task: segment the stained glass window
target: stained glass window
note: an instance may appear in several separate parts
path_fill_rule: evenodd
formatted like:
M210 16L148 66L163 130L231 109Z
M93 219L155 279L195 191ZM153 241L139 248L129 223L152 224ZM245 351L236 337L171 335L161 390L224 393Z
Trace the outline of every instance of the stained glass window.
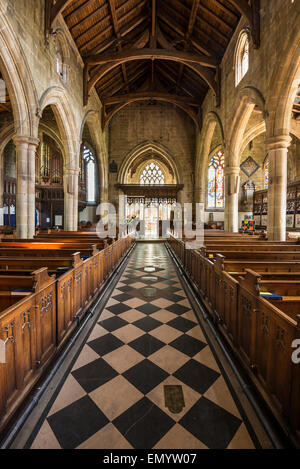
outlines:
M224 208L224 154L220 151L215 155L211 158L208 170L208 208Z
M268 189L269 185L269 162L268 160L265 164L264 171L264 189Z
M165 176L163 172L157 164L152 162L152 163L148 164L142 172L140 178L140 184L143 185L161 185L165 184Z

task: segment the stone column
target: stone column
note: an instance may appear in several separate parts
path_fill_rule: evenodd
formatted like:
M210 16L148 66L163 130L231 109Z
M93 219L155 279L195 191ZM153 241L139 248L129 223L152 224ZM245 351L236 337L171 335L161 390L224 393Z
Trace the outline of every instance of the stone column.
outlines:
M192 212L193 222L196 223L197 219L196 209L197 205L195 205L201 203L204 204L204 210L205 212L206 202L206 194L205 189L196 186L194 189L193 207Z
M286 241L286 208L287 186L287 160L288 148L291 142L291 138L288 134L283 136L271 137L266 141L266 145L268 153L269 163L269 178L268 201L268 239L272 241Z
M31 239L35 236L35 218L36 206L35 201L36 195L35 184L36 186L35 170L35 166L36 152L39 144L39 140L31 138L28 144L28 170L29 168L28 177L28 238Z
M238 201L239 197L240 176L239 175L240 171L240 167L225 167L225 210L224 227L225 231L234 233L239 231L238 221L239 207Z
M79 188L79 174L80 170L79 169L75 169L74 172L74 185L73 210L74 215L73 224L73 231L78 231L78 221L79 217L78 208Z
M0 154L0 226L3 226L4 224L4 211L3 204L4 184L4 150L1 156Z
M39 143L38 139L26 136L15 136L13 139L16 149L17 178L16 197L16 226L17 238L26 239L33 237L35 233L35 180L35 152Z
M64 231L77 231L78 217L78 169L72 168L66 168L64 172Z

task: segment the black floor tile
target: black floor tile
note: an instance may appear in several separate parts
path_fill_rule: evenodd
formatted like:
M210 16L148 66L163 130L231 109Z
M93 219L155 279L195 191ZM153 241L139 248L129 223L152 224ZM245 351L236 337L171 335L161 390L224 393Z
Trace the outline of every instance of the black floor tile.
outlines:
M156 306L149 303L145 303L145 304L138 307L136 309L145 314L152 314L158 311L160 308Z
M127 293L123 293L112 297L114 299L122 303L129 300L130 298L131 300L131 295L130 297Z
M166 290L162 290L163 294L164 292L164 297L170 301L176 303L186 298L182 296L175 293L169 292Z
M130 347L134 348L137 351L146 357L150 356L151 355L160 349L165 346L165 344L159 340L152 336L148 334L146 334L141 337L133 341L134 342L129 343Z
M133 323L135 326L141 329L146 332L149 332L153 330L162 325L162 323L151 317L145 316L147 317L138 320Z
M146 395L148 393L169 376L166 372L159 367L153 363L146 359L133 367L124 373L123 376L129 381L141 392Z
M84 397L59 411L48 418L48 422L61 446L64 449L74 449L93 435L110 422L108 420L95 403L91 400L89 396L84 396Z
M160 439L174 426L175 422L160 409L146 398L144 398L137 403L123 414L113 421L113 423L120 432L130 443L135 449L152 449Z
M103 356L115 350L124 345L124 343L116 337L109 333L104 336L91 341L92 342L88 342L88 344L95 352L99 354L99 356Z
M112 332L128 324L127 321L123 320L123 319L116 316L99 322L99 324L107 330L111 332ZM128 311L127 309L124 311Z
M128 294L128 292L130 292L134 290L131 286L121 286L123 287L118 287L118 291L119 290L123 292Z
M108 310L114 314L118 315L123 313L131 309L128 305L120 303L118 304L117 304L110 306L106 308ZM130 299L129 295L127 299Z
M180 317L173 319L167 323L170 326L185 333L186 332L195 327L196 324L193 322L187 319Z
M91 392L117 376L118 374L106 361L101 358L98 359L78 369L73 371L72 374L87 393Z
M182 305L176 304L174 304L169 306L165 309L175 314L181 315L185 313L191 309Z
M174 374L175 377L183 382L199 393L204 394L216 380L220 375L219 373L192 359L189 361L178 370Z
M169 286L165 288L164 291L171 293L175 293L181 290L181 288L173 286Z
M226 449L228 445L231 441L241 424L241 420L236 417L206 398L202 397L179 422L181 425L211 449Z
M169 344L171 346L191 357L193 357L208 345L206 344L201 341L189 336L185 334L184 334Z

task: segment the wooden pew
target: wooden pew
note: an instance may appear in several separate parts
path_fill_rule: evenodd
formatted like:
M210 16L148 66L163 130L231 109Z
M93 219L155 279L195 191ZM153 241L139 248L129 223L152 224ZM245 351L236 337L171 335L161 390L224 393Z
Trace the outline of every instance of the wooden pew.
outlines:
M71 254L69 258L60 257L26 258L8 258L0 257L0 267L2 262L13 270L0 273L1 292L12 293L15 286L32 289L32 292L18 292L27 294L23 297L19 296L17 302L0 313L0 339L5 342L6 356L6 363L0 363L0 432L3 430L27 395L73 331L81 317L86 313L101 291L105 281L112 273L133 242L133 238L120 238L102 251L95 251L93 255L85 260L81 259L79 253ZM37 267L41 263L45 264L56 270L63 266L69 270L51 278L46 267L31 274L28 270L33 266Z
M13 257L17 256L24 257L30 257L34 256L41 257L47 257L51 256L60 257L68 257L76 252L80 252L80 256L89 257L97 253L98 251L96 244L88 245L90 244L71 244L46 244L42 245L31 243L33 244L27 244L22 246L18 244L2 243L0 245L0 257Z
M226 250L222 249L218 250L213 250L202 248L201 252L204 257L210 258L214 258L218 255L222 255L227 260L240 260L246 264L249 260L253 260L257 261L261 260L272 261L291 261L300 259L300 251L285 251L281 250L279 251L277 246L276 250L243 250L239 251L231 250Z
M287 311L283 312L278 303L268 301L260 296L260 290L261 276L247 269L246 276L239 281L238 325L237 348L242 361L252 370L258 388L263 392L267 391L270 404L279 418L283 416L299 438L300 420L300 401L299 397L300 385L300 377L299 366L292 362L292 344L294 340L300 339L300 316L296 316L294 312L290 315Z
M265 258L260 260L243 259L243 252L236 252L237 259L229 259L217 253L214 260L207 258L205 251L191 250L185 252L181 241L172 239L168 243L176 256L182 256L180 260L191 280L218 326L220 330L246 368L251 378L279 420L285 427L287 422L295 439L300 443L300 377L299 366L293 363L291 357L293 350L291 346L293 340L300 339L300 288L300 265L298 260L292 261L287 260L273 261ZM282 295L282 300L261 297L264 292L270 291ZM266 250L259 252L267 257L271 251ZM276 242L272 249L277 249ZM287 251L282 251L283 258ZM220 241L220 252L223 245ZM295 252L297 256L298 249L296 247ZM293 249L289 243L289 250Z
M25 297L4 311L0 315L0 338L5 344L6 359L4 364L0 363L0 431L40 377L43 370L55 352L56 344L56 316L55 312L56 296L55 279L48 276L47 269L42 269L32 274L32 283L33 293Z

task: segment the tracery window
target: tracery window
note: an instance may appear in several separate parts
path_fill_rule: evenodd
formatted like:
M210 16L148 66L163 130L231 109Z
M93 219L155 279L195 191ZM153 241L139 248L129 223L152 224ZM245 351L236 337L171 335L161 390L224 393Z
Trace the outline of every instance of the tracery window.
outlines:
M269 187L269 161L267 160L264 167L264 188L266 191Z
M152 163L148 164L142 172L140 178L140 184L143 185L161 185L165 184L165 176L163 172L158 165L158 164L152 162Z
M224 208L224 155L222 151L220 151L212 157L209 164L208 173L208 208Z
M86 201L92 203L96 201L96 165L95 156L92 150L88 146L84 145L82 153L81 164L80 179L82 183L85 183L86 187Z
M58 41L56 48L56 69L57 73L64 82L66 83L67 79L67 67L66 65L62 46L59 40Z
M240 35L239 40L237 45L236 54L236 61L235 65L236 73L236 86L239 84L249 70L249 40L248 33L245 31Z

